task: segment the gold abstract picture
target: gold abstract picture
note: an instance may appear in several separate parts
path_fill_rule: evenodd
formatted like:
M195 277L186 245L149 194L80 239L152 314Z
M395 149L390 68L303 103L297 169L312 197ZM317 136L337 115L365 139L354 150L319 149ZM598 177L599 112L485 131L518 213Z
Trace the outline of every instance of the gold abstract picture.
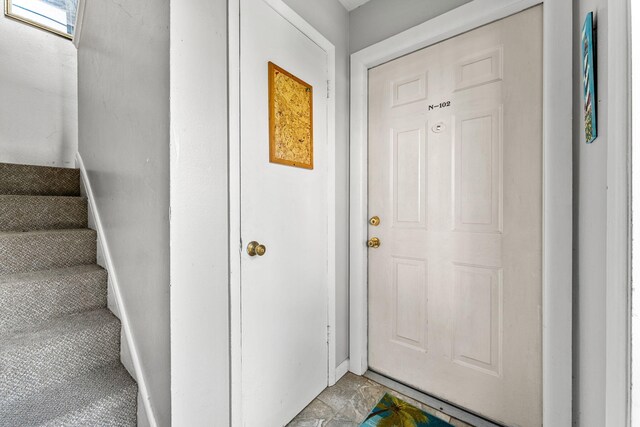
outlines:
M269 90L270 162L303 168L313 169L313 87L269 61L268 67L269 79Z

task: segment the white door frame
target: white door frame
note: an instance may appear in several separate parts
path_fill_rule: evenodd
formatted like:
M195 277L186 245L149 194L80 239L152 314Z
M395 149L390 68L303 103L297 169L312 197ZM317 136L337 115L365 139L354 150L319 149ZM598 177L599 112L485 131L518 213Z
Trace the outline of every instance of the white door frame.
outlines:
M608 88L607 159L607 185L606 302L605 307L606 315L605 418L605 426L631 426L631 255L631 188L630 184L631 162L631 99L630 95L631 83L631 61L630 18L631 2L616 0L608 0L608 60L607 65L608 79L606 83Z
M475 0L451 11L351 55L350 176L350 371L360 375L368 369L367 338L367 249L365 243L368 237L367 185L368 69L425 47L539 4L544 4L543 45L543 298L542 305L543 349L543 422L545 426L570 426L572 421L572 161L572 67L573 49L572 0Z
M632 150L631 171L628 184L631 190L631 225L632 232L629 236L632 242L630 258L632 259L630 280L632 284L631 311L631 330L629 354L631 376L630 411L630 421L627 425L638 425L640 421L640 287L638 282L640 277L640 225L640 162L640 152L637 148ZM631 20L629 24L631 31L631 53L630 57L631 67L632 86L631 119L632 137L630 145L634 147L640 147L640 29L640 2L629 3Z
M228 0L228 17L229 73L228 77L229 93L229 207L230 301L231 354L231 426L242 426L242 385L241 303L241 216L240 179L241 175L240 114L240 0ZM328 276L327 288L328 296L328 343L327 380L329 386L336 382L336 341L335 337L336 313L336 211L335 148L336 134L335 130L336 114L335 85L336 68L335 47L332 43L282 0L264 0L268 5L326 52L328 63L327 140L327 190Z

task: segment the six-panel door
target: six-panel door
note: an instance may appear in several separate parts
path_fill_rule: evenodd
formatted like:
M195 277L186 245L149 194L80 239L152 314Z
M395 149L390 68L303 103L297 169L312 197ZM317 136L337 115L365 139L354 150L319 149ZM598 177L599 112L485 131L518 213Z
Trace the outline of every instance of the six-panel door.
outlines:
M380 237L381 247L369 250L369 368L507 425L540 426L542 414L541 310L542 222L542 9L537 7L379 66L369 71L369 214L380 216L380 226L369 226L370 236Z

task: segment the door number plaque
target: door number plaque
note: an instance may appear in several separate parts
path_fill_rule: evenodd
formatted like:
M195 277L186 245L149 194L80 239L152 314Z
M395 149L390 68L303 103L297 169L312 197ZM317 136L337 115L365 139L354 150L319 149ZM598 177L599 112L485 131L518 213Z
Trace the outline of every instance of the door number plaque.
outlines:
M430 111L436 109L441 109L446 108L451 106L451 101L444 101L440 103L428 105L428 111Z

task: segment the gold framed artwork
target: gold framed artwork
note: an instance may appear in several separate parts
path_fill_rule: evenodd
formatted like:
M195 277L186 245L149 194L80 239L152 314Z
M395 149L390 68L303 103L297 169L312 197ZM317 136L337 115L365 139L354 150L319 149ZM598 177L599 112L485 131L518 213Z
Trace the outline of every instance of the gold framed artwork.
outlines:
M313 169L313 87L270 61L268 67L269 95L269 124L270 162L291 166L309 169Z

